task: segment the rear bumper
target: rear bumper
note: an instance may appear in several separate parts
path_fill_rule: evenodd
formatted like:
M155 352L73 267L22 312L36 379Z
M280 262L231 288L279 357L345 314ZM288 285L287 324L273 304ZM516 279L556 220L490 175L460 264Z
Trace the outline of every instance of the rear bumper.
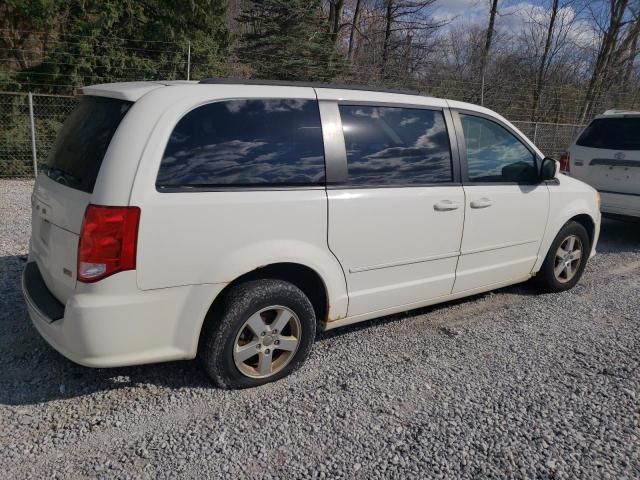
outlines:
M32 282L27 281L27 267L22 277L22 289L30 317L39 334L56 350L73 362L90 367L114 367L192 358L196 355L199 335L203 319L212 301L223 286L215 285L184 286L150 291L140 291L135 285L135 272L122 272L86 288L94 291L101 282L101 294L93 291L72 295L64 306L63 316L55 321L45 313Z
M626 217L640 217L640 194L617 193L613 192L608 192L600 191L602 200L601 209L602 213L606 215L614 215Z

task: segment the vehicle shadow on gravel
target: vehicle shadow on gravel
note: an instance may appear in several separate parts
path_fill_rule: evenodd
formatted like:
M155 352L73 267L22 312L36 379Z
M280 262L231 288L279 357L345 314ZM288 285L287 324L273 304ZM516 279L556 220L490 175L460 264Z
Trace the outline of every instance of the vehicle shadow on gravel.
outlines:
M603 253L612 253L635 252L640 251L640 223L620 221L609 219L602 219L600 238L597 247L597 251Z
M77 365L65 358L47 345L34 328L28 316L20 288L20 277L26 261L26 256L0 256L0 405L28 405L69 398L131 387L137 385L146 385L171 389L190 388L211 388L212 384L196 361L187 361L109 369L93 369Z
M26 260L25 256L0 256L0 405L27 405L100 393L142 385L172 389L190 388L205 389L213 388L208 378L196 361L186 361L112 369L91 369L77 365L66 359L49 347L39 335L29 320L20 289L20 276ZM480 300L490 297L491 292L442 304L401 313L320 334L317 340L321 342L350 332L366 330L381 325L427 314L431 315L429 323L436 331L444 335L456 335L460 322L438 313L460 304L477 305L480 309ZM603 253L640 252L640 225L614 221L604 220L598 250ZM528 283L500 289L498 292L521 296L538 294ZM463 315L463 322L469 316L468 312Z

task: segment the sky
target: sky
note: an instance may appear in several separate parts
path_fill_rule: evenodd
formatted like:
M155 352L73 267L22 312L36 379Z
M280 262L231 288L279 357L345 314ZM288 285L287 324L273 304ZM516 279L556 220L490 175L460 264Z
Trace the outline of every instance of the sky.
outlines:
M531 17L542 20L548 17L551 0L500 0L498 4L498 15L496 21L496 31L507 33L517 33ZM486 27L489 15L490 0L438 0L432 11L435 19L441 21L450 21L450 27L473 24L478 24ZM602 6L602 0L575 2L576 6L582 4L583 8L576 8L572 6L562 6L570 2L560 0L561 12L567 19L577 17L570 36L576 43L586 47L594 40L594 25L589 10L583 6L588 3L593 7Z

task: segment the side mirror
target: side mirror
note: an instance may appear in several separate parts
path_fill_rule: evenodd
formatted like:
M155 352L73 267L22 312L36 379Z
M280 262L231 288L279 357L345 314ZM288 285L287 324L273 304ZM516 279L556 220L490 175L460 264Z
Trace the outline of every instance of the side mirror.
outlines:
M551 180L555 178L559 170L559 163L555 160L549 157L545 157L542 162L540 178L543 181Z

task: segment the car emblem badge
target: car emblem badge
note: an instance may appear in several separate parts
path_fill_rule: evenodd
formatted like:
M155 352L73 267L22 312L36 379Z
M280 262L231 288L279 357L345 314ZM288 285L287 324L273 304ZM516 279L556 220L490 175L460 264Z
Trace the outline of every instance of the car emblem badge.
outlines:
M614 155L615 160L616 159L619 160L623 160L625 158L625 154L623 152L619 152Z

